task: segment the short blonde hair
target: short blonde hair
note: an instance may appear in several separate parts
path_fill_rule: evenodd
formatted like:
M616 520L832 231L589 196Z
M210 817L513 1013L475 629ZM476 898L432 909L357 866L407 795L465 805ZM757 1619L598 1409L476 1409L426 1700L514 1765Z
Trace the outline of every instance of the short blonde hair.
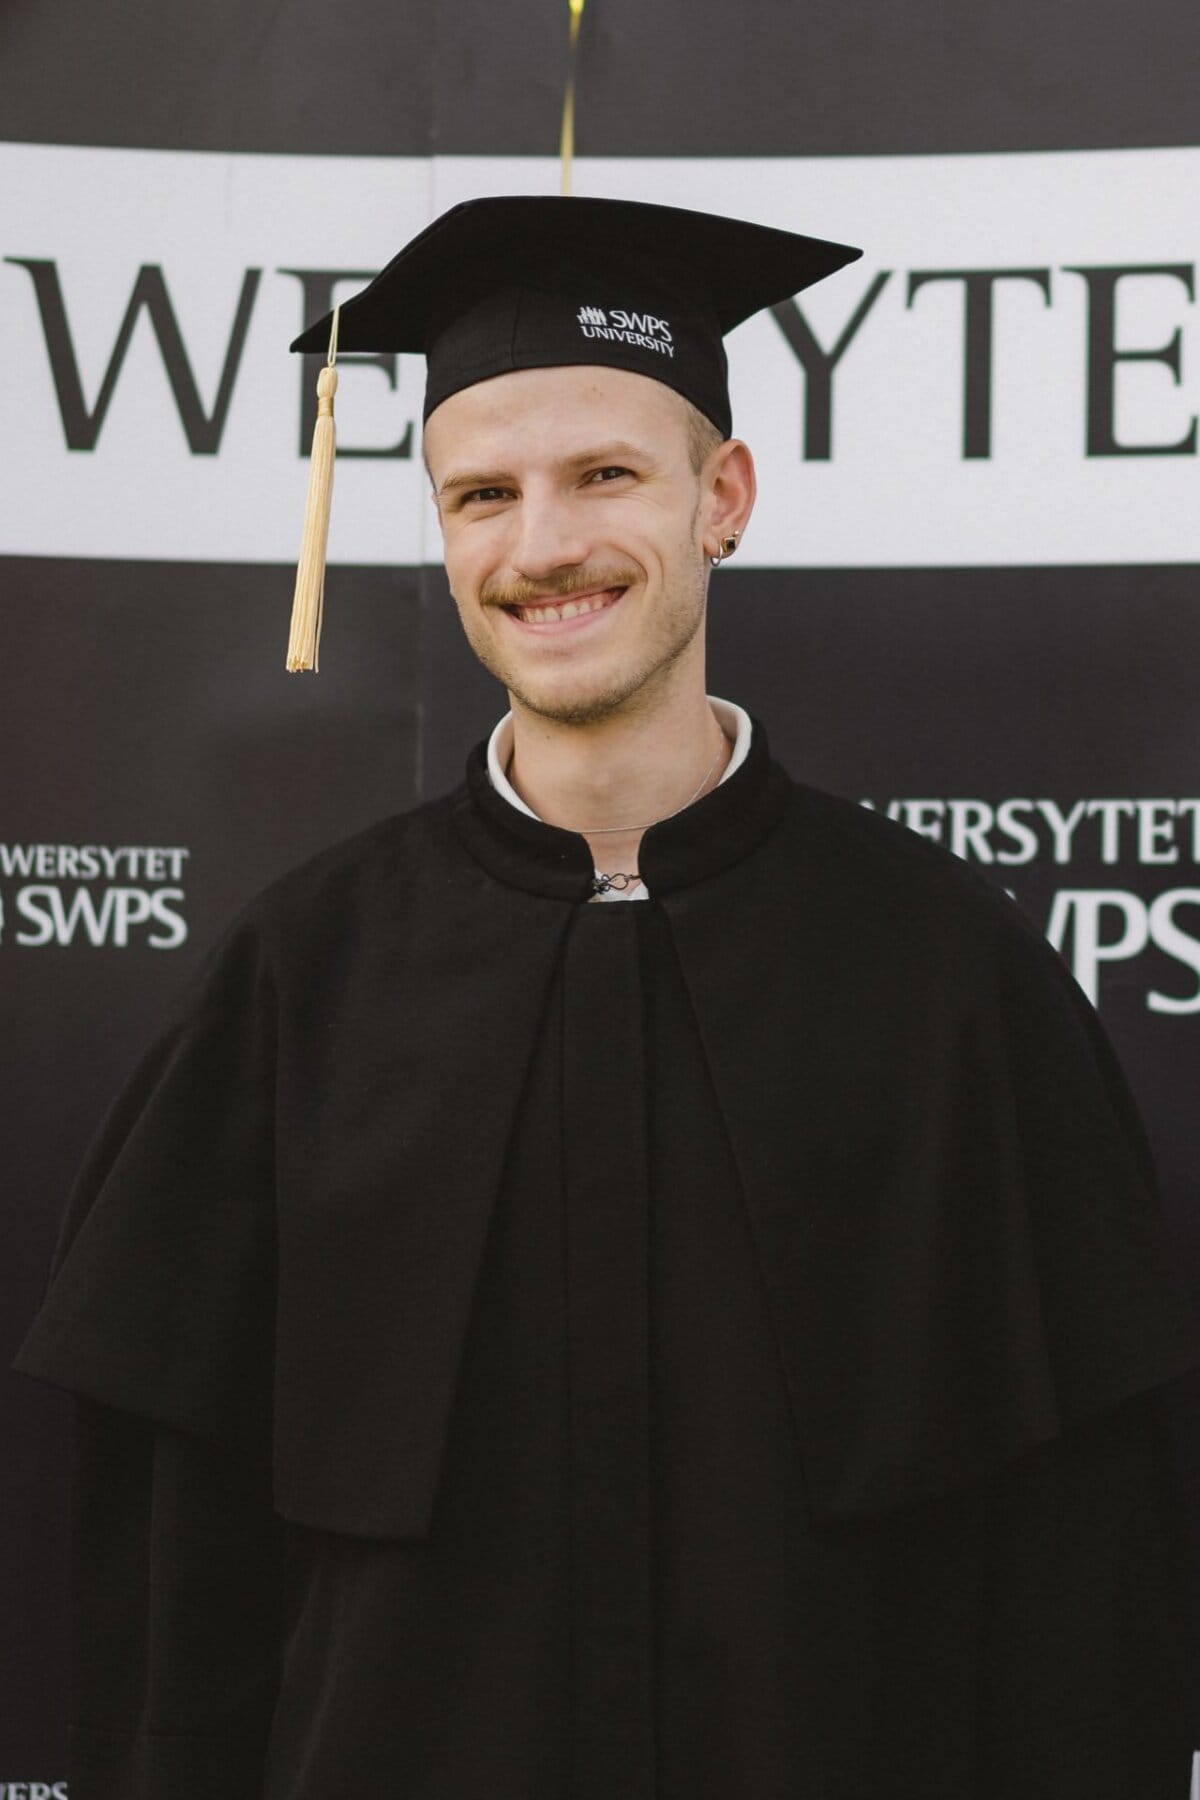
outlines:
M680 399L685 409L689 458L692 471L698 474L707 458L716 447L725 440L723 434L714 423L691 402L681 395Z

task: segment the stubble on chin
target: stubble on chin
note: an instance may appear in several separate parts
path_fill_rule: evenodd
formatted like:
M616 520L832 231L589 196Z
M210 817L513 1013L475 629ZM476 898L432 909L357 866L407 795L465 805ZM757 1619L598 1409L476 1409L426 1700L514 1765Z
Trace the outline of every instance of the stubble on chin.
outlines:
M574 680L558 677L541 684L502 656L485 622L476 616L462 621L468 642L480 663L525 710L538 717L563 725L586 726L623 713L636 713L651 707L703 626L706 613L703 582L689 607L673 614L672 628L642 661L624 669Z

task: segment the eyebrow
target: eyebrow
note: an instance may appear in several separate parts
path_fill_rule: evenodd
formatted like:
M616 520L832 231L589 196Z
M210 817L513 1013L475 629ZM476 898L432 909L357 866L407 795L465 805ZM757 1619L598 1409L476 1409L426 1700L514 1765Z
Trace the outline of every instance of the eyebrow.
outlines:
M565 458L560 466L565 469L574 469L591 463L604 464L620 460L637 461L644 464L655 461L647 450L624 440L613 440ZM455 474L447 478L436 491L439 498L454 492L482 487L514 483L515 478L508 472L493 470L485 473L467 472Z

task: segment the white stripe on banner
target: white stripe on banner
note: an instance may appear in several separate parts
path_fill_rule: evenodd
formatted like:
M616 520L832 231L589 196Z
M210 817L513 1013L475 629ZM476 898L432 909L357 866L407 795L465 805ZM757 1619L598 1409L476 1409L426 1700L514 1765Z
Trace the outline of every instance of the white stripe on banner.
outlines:
M712 209L862 245L866 256L777 318L760 314L729 336L735 427L757 454L762 492L738 564L777 567L1193 562L1200 559L1196 478L1200 345L1194 300L1199 148L948 156L577 160L575 190ZM8 363L21 377L7 404L20 458L6 474L0 552L38 555L286 563L298 549L304 494L302 367L285 347L307 318L354 291L430 218L458 199L494 192L556 192L557 159L294 157L10 145L0 145L0 279ZM420 456L421 359L342 364L339 435L339 459L330 560L381 565L439 559Z

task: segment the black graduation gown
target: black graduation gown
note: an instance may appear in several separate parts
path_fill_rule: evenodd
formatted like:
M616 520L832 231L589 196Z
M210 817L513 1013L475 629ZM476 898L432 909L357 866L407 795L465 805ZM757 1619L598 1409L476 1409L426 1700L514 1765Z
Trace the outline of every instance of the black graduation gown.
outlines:
M1054 951L1000 889L907 829L788 777L755 721L749 758L722 786L642 840L648 901L592 905L586 840L520 814L491 789L480 744L459 790L323 852L251 901L207 958L104 1121L70 1199L43 1304L14 1365L79 1395L72 1543L78 1624L71 1708L71 1800L932 1800L1186 1800L1192 1735L1183 1675L1183 1530L1162 1407L1163 1384L1200 1363L1197 1314L1173 1280L1148 1146L1100 1022Z

